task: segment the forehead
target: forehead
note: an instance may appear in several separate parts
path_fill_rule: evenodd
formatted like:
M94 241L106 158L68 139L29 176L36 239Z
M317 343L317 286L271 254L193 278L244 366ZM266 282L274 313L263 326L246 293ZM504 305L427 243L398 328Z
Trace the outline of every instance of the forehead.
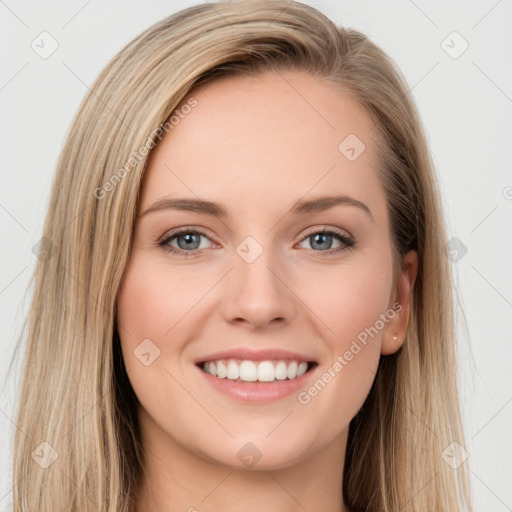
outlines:
M255 209L275 208L275 204L288 205L303 197L337 193L352 195L379 208L385 207L385 199L378 179L374 123L354 98L332 84L301 72L264 73L257 76L230 76L199 86L182 101L182 106L192 98L198 103L191 109L179 109L179 121L162 139L151 153L143 184L140 209L145 209L160 197L198 197L223 203L236 214Z

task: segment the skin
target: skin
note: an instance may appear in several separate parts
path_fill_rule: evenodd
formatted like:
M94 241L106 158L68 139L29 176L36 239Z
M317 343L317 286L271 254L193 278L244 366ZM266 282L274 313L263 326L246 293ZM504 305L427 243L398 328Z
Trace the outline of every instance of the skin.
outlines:
M354 100L331 84L299 71L278 73L266 72L256 77L227 77L199 87L192 93L198 104L152 151L142 186L132 250L118 298L118 323L124 360L132 386L140 402L139 415L145 459L145 479L141 482L138 510L153 511L244 511L292 512L302 508L309 511L345 510L341 490L348 425L363 403L371 387L381 354L393 354L402 344L407 327L412 289L417 272L417 254L413 251L405 255L402 273L394 283L386 196L377 176L376 146L372 138L372 121ZM193 361L212 352L238 347L281 348L311 356L320 366L314 371L318 379L347 350L360 333L374 324L396 301L403 307L308 404L300 404L295 393L274 402L259 404L238 402L215 391L198 372ZM230 214L224 219L202 213L164 209L140 215L163 197L190 197L219 202ZM158 239L184 225L203 230L198 256L173 255L158 245ZM373 217L357 206L342 204L324 211L297 215L287 213L296 200L336 194L347 195L368 205ZM356 239L356 246L330 255L324 252L345 246L336 236L319 246L311 236L328 226ZM355 161L349 161L337 147L350 134L355 134L367 146ZM250 264L235 251L247 236L253 237L264 251ZM133 353L144 338L159 348L161 354L147 367ZM262 459L248 468L236 455L248 441L258 448ZM167 244L186 252L186 246L182 235Z

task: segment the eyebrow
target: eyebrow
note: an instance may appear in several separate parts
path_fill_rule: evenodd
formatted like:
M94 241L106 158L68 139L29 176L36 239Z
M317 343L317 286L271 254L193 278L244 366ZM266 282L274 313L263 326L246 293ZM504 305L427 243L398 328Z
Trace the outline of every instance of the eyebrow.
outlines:
M142 217L154 212L170 209L188 211L210 215L221 218L225 218L228 216L227 212L220 204L210 201L192 198L162 198L153 204L139 216ZM354 198L343 195L325 196L315 198L308 200L299 200L295 202L289 212L294 215L319 212L327 210L339 205L346 205L359 208L368 214L371 220L375 222L373 215L369 207L364 203Z

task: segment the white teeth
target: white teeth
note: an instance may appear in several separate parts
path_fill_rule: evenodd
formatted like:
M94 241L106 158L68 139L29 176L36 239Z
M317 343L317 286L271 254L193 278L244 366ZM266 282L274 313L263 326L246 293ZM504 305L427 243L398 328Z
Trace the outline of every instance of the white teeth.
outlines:
M269 382L275 380L275 373L273 363L270 361L261 361L258 366L258 380L260 381Z
M285 362L283 361L279 361L275 368L275 379L278 380L285 380L287 377L287 367Z
M216 366L217 373L217 377L222 378L226 378L227 374L227 370L226 366L221 362L223 361L218 361L216 364L213 362L210 363L210 368L213 364L214 368Z
M258 380L258 369L257 365L253 362L248 360L244 360L240 365L240 379L246 381L254 381ZM215 362L214 365L215 367Z
M203 366L203 371L219 378L227 378L231 380L236 380L250 382L258 381L263 382L271 382L277 380L294 379L299 377L307 371L308 367L308 362L288 361L281 360L276 362L268 360L258 362L249 360L242 360L239 365L233 358L229 360L222 360L205 362Z
M287 370L287 377L290 379L296 378L297 374L297 370L298 364L296 361L294 361L290 363Z
M235 380L239 378L240 374L240 366L233 361L228 362L227 373L227 378L231 380Z
M299 377L304 374L307 370L307 363L303 362L301 362L298 367L297 372L297 377Z

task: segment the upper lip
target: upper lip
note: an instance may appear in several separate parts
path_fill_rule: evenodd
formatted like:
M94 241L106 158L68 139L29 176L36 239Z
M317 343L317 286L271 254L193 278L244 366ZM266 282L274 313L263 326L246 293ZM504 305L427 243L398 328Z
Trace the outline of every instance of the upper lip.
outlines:
M196 359L195 364L211 361L226 359L236 359L260 361L267 360L272 360L289 359L301 362L316 362L313 358L291 351L280 349L266 349L258 350L242 347L241 348L219 351Z

